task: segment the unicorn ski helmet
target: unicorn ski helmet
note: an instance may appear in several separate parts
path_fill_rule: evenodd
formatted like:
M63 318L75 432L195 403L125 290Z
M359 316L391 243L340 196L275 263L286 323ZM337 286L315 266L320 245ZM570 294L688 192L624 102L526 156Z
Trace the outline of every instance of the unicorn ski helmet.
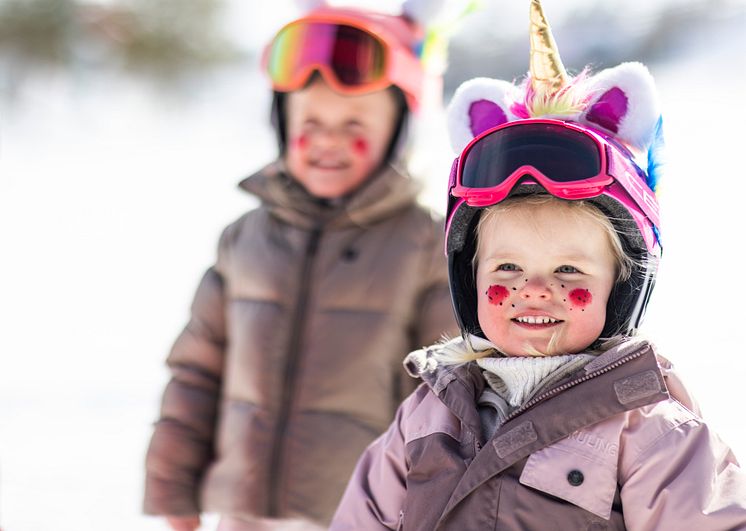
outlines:
M531 0L531 70L526 81L520 87L501 80L478 78L466 82L457 89L448 109L449 132L454 150L461 153L453 164L449 184L446 230L446 248L452 302L462 333L482 334L477 317L477 295L472 264L476 245L476 225L483 210L512 196L531 194L549 194L565 200L586 200L608 217L633 265L630 278L616 283L609 297L602 337L635 333L643 318L649 297L654 285L658 261L661 255L659 210L656 195L662 141L661 118L652 76L641 63L625 63L592 76L585 71L573 79L565 71L539 0Z

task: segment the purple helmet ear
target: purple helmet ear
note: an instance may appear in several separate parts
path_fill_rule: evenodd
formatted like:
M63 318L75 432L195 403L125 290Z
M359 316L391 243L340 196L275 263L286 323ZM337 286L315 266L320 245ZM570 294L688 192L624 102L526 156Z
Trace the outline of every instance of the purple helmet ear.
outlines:
M482 99L474 102L470 105L469 111L470 127L473 138L486 130L496 126L508 122L507 116L500 106L491 101Z
M505 81L485 78L476 78L464 83L456 90L447 110L448 128L452 147L456 153L460 153L474 137L491 128L518 119L509 109L513 100L512 95L517 90L515 86Z
M627 113L628 107L628 99L624 92L618 87L613 87L602 94L590 108L586 113L585 117L586 121L596 124L613 133L618 133L620 123Z
M588 79L588 89L592 94L585 111L579 116L579 122L605 130L624 143L639 150L647 150L655 134L657 121L660 115L660 109L652 77L646 67L640 63L630 62L602 71Z

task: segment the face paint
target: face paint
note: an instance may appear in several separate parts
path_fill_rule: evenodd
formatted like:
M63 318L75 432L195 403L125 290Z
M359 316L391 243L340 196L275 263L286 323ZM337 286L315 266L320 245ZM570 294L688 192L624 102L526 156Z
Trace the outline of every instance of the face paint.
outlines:
M502 305L503 301L508 297L509 293L505 287L501 285L491 285L488 289L486 293L488 297L489 303L496 305Z
M294 148L300 150L308 148L308 136L305 134L300 134L292 139L291 143Z
M366 140L362 138L354 138L352 145L354 151L357 155L362 156L367 155L368 151L368 144Z
M573 290L569 293L569 297L571 301L575 306L582 307L586 306L592 302L592 297L591 293L587 290L578 288Z

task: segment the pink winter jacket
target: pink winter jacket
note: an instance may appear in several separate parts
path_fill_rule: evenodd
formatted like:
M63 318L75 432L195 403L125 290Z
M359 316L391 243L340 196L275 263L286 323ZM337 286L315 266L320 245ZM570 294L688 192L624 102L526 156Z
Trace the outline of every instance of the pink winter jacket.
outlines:
M486 386L480 369L473 363L421 373L425 382L402 404L388 431L368 447L359 461L331 525L331 531L392 529L411 530L498 530L505 531L556 530L746 530L746 477L731 451L693 410L690 399L664 359L657 358L650 344L635 341L605 352L584 368L536 396L510 416L489 441L484 441L475 402Z

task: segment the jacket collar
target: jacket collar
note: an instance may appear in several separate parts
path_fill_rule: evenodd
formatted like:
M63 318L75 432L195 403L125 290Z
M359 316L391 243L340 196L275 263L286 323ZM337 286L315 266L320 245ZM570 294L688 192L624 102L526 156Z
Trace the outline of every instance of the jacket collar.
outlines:
M481 424L475 404L487 385L479 367L474 361L453 365L438 363L437 359L442 350L464 340L457 338L446 344L437 344L412 353L405 359L405 368L414 376L419 376L451 411L455 415L477 433L481 432ZM558 387L566 382L585 376L610 370L626 362L629 358L641 353L650 355L655 363L655 354L651 344L641 338L627 338L608 350L598 355L587 365L558 382L552 387ZM475 345L477 351L485 350L489 343L482 339L473 337L470 341L480 340L479 345Z
M332 228L341 228L353 226L366 226L414 204L421 187L411 179L404 176L391 166L387 165L373 175L358 189L348 196L336 201L323 201L311 195L289 175L282 161L278 160L266 166L239 183L239 187L255 196L277 217L290 224L306 229L322 226Z
M442 358L448 358L448 351L454 352L465 351L467 355L485 350L488 346L486 341L479 338L472 338L481 342L475 350L471 348L473 342L468 342L459 337L445 343L439 343L411 353L404 360L405 369L414 377L420 377L431 390L460 421L468 426L476 434L481 433L481 422L475 404L486 386L486 382L476 362L456 363L443 363Z
M454 489L440 520L445 521L452 510L473 491L492 477L535 452L571 435L575 431L591 426L623 412L667 399L669 394L652 346L643 341L638 340L620 344L601 355L586 366L512 413L472 461ZM453 387L456 380L448 386Z

